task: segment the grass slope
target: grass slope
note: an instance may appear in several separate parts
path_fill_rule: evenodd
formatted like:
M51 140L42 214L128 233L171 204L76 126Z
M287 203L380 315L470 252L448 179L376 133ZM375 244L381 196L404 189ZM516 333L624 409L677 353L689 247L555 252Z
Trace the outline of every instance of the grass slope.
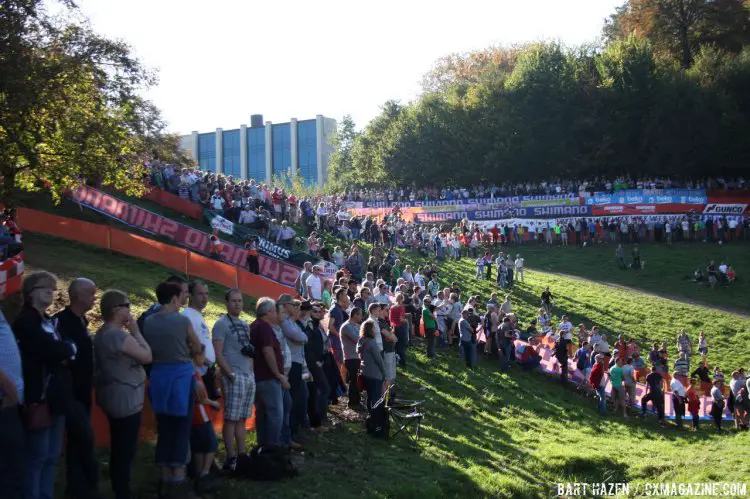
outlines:
M54 237L30 233L24 233L26 271L49 270L59 277L58 291L53 309L57 311L65 306L67 289L71 280L77 277L86 277L96 281L99 295L105 290L111 288L119 289L129 294L132 305L132 313L136 318L156 300L155 293L156 285L172 275L179 275L179 272L148 262L114 252ZM208 281L210 300L204 313L209 327L226 311L223 298L226 288ZM19 296L16 295L3 304L7 315L13 317L19 305ZM98 307L89 313L92 331L101 325ZM253 316L255 298L245 296L245 312Z
M468 373L453 351L441 350L436 361L428 362L419 341L409 350L410 364L406 371L400 371L397 382L406 397L425 399L426 414L420 448L416 449L403 439L384 442L366 436L359 421L343 420L327 433L306 436L300 478L278 483L227 481L213 497L236 499L260 496L279 498L319 497L352 498L476 497L497 498L550 497L557 482L629 481L635 496L635 487L654 482L744 481L750 474L750 433L716 435L706 427L697 434L659 428L651 417L643 422L626 422L613 414L600 420L592 401L562 387L540 373L523 373L514 367L509 374L501 374L494 362L481 360L476 372ZM129 292L138 313L153 300L153 285L171 273L166 269L109 252L48 237L27 235L27 259L31 269L42 268L55 272L65 281L79 275L91 277L102 287L117 287ZM134 478L138 497L154 498L157 472L153 462L153 447L147 444L140 447ZM518 290L533 294L546 282L561 290L565 279L540 273L529 273L528 286ZM450 280L453 275L468 287L469 261L444 266ZM212 286L208 314L210 323L221 313L221 289ZM593 289L589 298L576 294L562 302L566 307L574 305L573 298L601 302L601 290ZM597 314L614 314L627 316L626 310L601 305ZM653 299L631 292L626 299L642 304ZM104 464L102 490L108 493L107 468ZM487 292L485 282L477 287ZM521 291L516 298L523 303Z

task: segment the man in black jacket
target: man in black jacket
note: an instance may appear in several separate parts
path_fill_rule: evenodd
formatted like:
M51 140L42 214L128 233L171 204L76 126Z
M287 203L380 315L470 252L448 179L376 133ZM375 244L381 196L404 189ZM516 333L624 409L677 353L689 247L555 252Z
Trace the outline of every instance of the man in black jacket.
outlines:
M308 403L308 411L311 427L315 428L320 427L326 419L328 403L331 389L324 371L325 341L324 337L325 333L319 325L324 313L324 307L320 304L307 301L301 304L299 322L308 337L305 347L305 361L312 378L308 385L309 394Z
M58 330L64 340L74 343L77 348L76 359L68 363L72 384L72 398L66 412L67 445L66 450L66 472L67 494L71 499L99 497L98 490L98 468L94 452L94 435L91 423L91 418L93 367L93 346L89 334L86 313L92 309L95 301L96 286L93 281L83 278L77 278L71 282L68 291L70 304L54 317L58 322Z

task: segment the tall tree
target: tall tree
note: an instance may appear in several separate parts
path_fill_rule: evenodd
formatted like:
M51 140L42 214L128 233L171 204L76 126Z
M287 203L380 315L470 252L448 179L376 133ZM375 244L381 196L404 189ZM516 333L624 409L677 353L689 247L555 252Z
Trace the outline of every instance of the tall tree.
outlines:
M611 41L634 34L649 39L657 52L668 54L677 59L684 68L690 67L698 47L708 44L718 44L722 49L736 53L740 51L744 44L750 43L750 11L745 0L629 0L607 20L603 31L605 38Z
M328 169L329 187L333 190L340 191L342 187L353 183L355 174L352 156L352 150L355 141L359 134L356 128L356 124L350 114L346 114L338 124L336 132L331 139L331 145L334 152L330 155Z
M3 179L0 195L8 204L13 204L16 187L49 189L55 196L77 185L82 178L95 179L132 193L142 191L143 163L152 147L160 143L164 125L157 108L138 96L139 92L155 82L154 75L135 58L126 44L99 36L86 24L79 22L75 4L69 0L55 1L61 12L54 16L49 15L43 0L4 0L0 17L0 173Z

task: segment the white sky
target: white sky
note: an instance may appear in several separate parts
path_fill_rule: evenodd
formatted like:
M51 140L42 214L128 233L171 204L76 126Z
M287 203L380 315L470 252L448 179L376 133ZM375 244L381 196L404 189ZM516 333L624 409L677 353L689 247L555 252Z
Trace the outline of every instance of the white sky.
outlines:
M160 84L146 94L162 110L171 131L186 134L193 130L204 132L217 128L232 129L248 123L250 114L263 114L266 121L285 122L290 118L309 119L321 114L337 119L349 112L360 128L378 113L380 104L391 98L407 102L418 94L420 78L437 58L450 53L472 50L499 43L505 44L556 39L570 45L593 41L599 36L604 19L625 0L463 0L459 1L385 0L366 2L359 0L284 1L268 0L79 0L79 5L96 30L106 36L125 39L148 66L159 69Z

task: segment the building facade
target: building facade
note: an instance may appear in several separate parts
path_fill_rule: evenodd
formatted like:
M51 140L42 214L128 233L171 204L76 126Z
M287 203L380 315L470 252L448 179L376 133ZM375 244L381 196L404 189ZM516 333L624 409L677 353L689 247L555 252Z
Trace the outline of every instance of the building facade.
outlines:
M216 129L214 132L202 133L195 131L181 138L182 148L191 154L202 170L229 175L243 180L252 179L261 182L267 182L280 177L291 177L298 176L308 185L323 185L326 180L329 158L333 150L330 144L330 140L336 130L336 120L319 115L309 120L299 120L292 118L289 122L275 124L269 121L263 123L262 116L256 115L251 118L251 126L241 125L239 129L229 130Z

